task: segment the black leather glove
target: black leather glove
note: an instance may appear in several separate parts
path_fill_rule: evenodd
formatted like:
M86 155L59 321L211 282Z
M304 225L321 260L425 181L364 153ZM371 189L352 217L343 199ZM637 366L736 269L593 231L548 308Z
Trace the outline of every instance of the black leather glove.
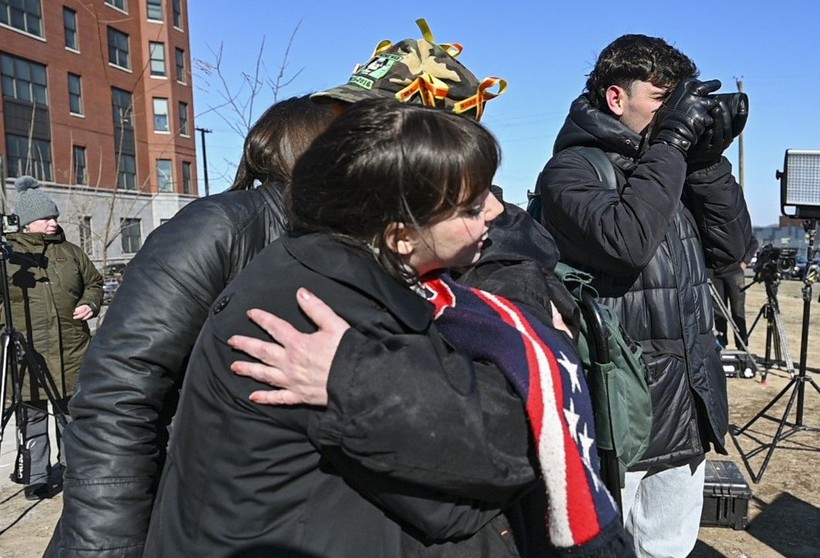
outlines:
M679 83L670 95L656 115L656 126L657 133L651 143L660 142L665 143L679 149L685 156L692 145L696 144L706 129L712 124L713 120L709 112L718 102L717 97L708 95L720 88L721 84L720 80L714 80L703 82L693 78L689 78Z
M734 138L738 136L744 128L748 117L749 104L748 97L745 93L714 95L718 102L709 113L713 119L713 123L701 136L698 142L688 152L687 161L691 163L704 163L708 165L719 160L722 154L731 144Z

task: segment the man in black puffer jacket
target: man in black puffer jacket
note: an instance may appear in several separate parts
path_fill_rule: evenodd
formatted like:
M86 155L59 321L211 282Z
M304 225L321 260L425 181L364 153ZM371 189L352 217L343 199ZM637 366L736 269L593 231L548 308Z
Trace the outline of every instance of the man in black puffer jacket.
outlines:
M694 62L659 38L627 34L603 49L587 82L586 93L575 100L555 143L555 153L539 177L544 224L553 235L564 261L592 273L603 301L613 307L631 337L641 344L649 366L653 421L650 446L640 463L627 473L622 501L626 528L632 533L638 556L686 556L695 544L701 513L705 454L711 447L722 454L729 416L725 381L713 332L712 301L707 282L707 268L721 268L741 259L752 229L743 195L722 152L726 143L693 157L690 149L703 140L712 125L718 82L699 82ZM591 146L603 149L616 171L617 189L601 182L593 166L572 146Z

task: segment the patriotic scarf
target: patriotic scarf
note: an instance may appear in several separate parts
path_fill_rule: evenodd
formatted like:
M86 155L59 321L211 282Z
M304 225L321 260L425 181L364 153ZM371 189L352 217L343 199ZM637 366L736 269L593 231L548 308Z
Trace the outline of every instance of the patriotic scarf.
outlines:
M592 408L584 373L575 347L567 337L555 329L540 322L505 298L455 282L451 277L444 274L422 283L427 299L436 307L435 322L445 339L458 351L473 358L491 361L500 368L524 402L536 443L539 462L547 490L548 530L552 545L561 548L576 547L592 541L607 527L620 520L617 508L599 475L600 465L596 449Z

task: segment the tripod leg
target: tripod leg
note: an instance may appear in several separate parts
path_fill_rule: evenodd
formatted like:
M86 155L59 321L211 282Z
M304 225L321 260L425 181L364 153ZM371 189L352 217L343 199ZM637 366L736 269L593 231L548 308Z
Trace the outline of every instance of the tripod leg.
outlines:
M764 416L768 410L778 402L781 397L787 393L790 388L795 384L796 380L792 379L774 398L745 425L736 432L737 435L743 434L746 430L760 418Z
M791 411L793 405L797 394L797 390L794 390L791 395L788 402L783 416L780 422L771 444L758 473L754 479L755 483L759 483L767 467L778 442L782 440L785 436L782 435L783 430L787 423L786 419ZM771 402L767 407L767 408L771 407ZM789 385L795 382L791 381Z

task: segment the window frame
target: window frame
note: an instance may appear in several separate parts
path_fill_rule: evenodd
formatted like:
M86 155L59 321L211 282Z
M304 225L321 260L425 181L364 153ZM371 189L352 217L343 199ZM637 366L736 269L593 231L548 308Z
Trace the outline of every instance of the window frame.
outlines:
M130 71L131 67L130 46L130 36L126 33L109 25L107 28L108 50L108 61L111 66ZM114 44L115 42L111 39L121 40L124 38L125 44L123 49L121 45ZM122 62L121 57L125 58L123 66Z
M177 47L175 47L175 61L176 77L176 81L183 84L187 83L186 71L185 56L185 50Z
M157 178L157 192L164 193L174 193L173 166L173 162L171 159L159 158L156 161L155 169Z
M74 145L72 147L72 156L74 172L73 177L74 184L84 185L88 185L86 146Z
M120 227L121 245L123 253L130 254L136 253L140 249L142 244L141 225L141 219L137 218L121 218L120 223Z
M164 22L164 13L163 0L146 0L146 17L148 21L157 22ZM151 17L152 6L154 10L159 10L159 17Z
M168 98L162 97L152 97L153 119L153 128L154 132L163 133L170 133L170 110ZM162 117L164 117L164 127L162 124ZM164 113L161 111L164 104Z
M149 41L149 69L151 77L167 77L167 67L165 43L156 41ZM158 52L161 56L155 56ZM155 64L157 69L155 71Z
M74 52L80 52L77 11L73 9L63 5L64 46L68 49ZM70 44L69 34L71 34L73 44ZM69 21L71 21L72 26L69 26Z
M32 3L26 0L22 0L23 8L13 6L8 0L2 0L3 4L0 8L0 25L23 33L32 36L40 38L44 38L44 28L42 10L40 0L34 0ZM19 20L19 24L15 24L15 19ZM36 23L36 29L34 29L32 23ZM30 9L33 7L37 8L34 10Z
M181 0L172 0L172 12L173 16L172 21L174 27L181 30L183 29L182 24L182 11Z
M182 194L192 194L192 163L188 161L182 161Z
M69 114L81 116L85 113L84 112L82 90L82 76L70 72L67 74L68 78ZM74 78L79 90L75 92L72 86L72 78ZM75 99L78 106L78 110L74 110L73 101Z
M178 118L179 132L181 136L190 137L190 125L188 103L183 101L178 101Z

